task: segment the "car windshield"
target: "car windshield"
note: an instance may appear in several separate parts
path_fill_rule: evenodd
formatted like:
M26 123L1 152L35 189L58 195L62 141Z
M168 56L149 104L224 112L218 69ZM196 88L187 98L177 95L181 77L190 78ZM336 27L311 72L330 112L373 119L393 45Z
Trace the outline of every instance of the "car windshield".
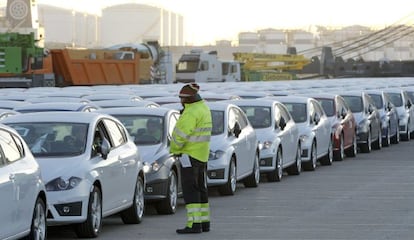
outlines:
M327 116L330 117L334 116L335 112L334 103L334 101L330 99L317 99L321 105Z
M241 106L241 108L246 114L253 128L265 128L270 127L271 122L271 118L270 107L254 106Z
M123 123L129 133L133 138L136 145L153 145L161 143L165 132L164 123L163 117L159 116L147 115L113 115Z
M24 139L35 157L52 156L72 156L79 155L85 152L88 128L88 124L80 123L43 122L39 123L18 123L8 124L16 130Z
M403 104L402 98L400 93L388 93L390 97L392 103L397 107L401 107Z
M304 103L283 103L286 107L292 116L295 122L300 123L305 122L307 119L307 115L306 104Z
M224 131L224 112L222 111L211 110L212 122L213 127L212 130L211 134L214 135L218 135L223 133Z
M363 108L362 97L358 96L343 96L343 97L349 106L352 112L355 113L362 112L363 110Z
M382 98L380 94L369 94L372 100L373 100L375 105L377 109L382 109L383 107L383 102Z

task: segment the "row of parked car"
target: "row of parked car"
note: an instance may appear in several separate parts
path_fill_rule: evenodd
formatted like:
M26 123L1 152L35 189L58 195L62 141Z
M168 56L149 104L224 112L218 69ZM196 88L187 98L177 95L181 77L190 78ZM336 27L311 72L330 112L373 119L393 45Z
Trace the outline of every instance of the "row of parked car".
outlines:
M0 208L0 239L13 239L28 236L37 239L46 239L47 226L60 225L72 225L78 237L97 237L102 227L102 218L119 212L124 224L136 224L142 221L146 204L153 205L159 214L172 214L176 212L178 198L182 195L180 167L178 159L169 154L169 143L172 131L180 115L181 106L177 93L182 86L178 84L165 85L137 85L15 89L1 89L0 154L0 188L2 205L8 208ZM303 171L313 171L320 166L327 166L344 159L397 143L401 140L410 140L414 133L414 81L409 78L392 79L341 79L276 82L214 83L201 84L200 95L205 99L211 110L213 124L207 183L223 195L234 195L240 182L246 187L258 187L261 181L276 182L281 181L285 173L298 176Z

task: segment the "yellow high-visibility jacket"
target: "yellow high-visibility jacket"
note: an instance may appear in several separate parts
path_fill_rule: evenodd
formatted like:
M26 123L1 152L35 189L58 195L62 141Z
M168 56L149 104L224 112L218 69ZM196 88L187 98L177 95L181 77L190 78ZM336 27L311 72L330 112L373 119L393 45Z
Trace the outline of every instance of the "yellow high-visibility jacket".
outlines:
M172 140L170 146L170 152L173 154L186 154L202 162L207 162L208 160L210 148L210 141L212 126L211 112L209 108L203 100L192 103L186 104L183 112L177 122L172 134Z

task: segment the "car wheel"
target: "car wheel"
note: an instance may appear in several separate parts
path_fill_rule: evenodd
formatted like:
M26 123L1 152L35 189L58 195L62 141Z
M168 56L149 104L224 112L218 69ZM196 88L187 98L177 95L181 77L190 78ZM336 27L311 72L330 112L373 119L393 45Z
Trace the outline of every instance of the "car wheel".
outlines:
M374 143L373 147L375 148L373 149L380 150L382 147L382 136L381 127L378 132L378 138Z
M408 128L408 124L407 123L407 128L406 133L404 133L401 137L403 138L400 138L404 141L410 141L410 133Z
M344 138L342 134L341 133L339 145L339 149L335 151L334 156L334 160L337 161L341 161L343 160L345 156L344 143Z
M259 185L260 179L260 172L259 161L259 157L258 153L256 153L253 165L253 167L251 175L247 177L247 178L244 182L244 186L247 187L256 187Z
M361 152L366 153L367 153L371 152L372 148L371 132L369 131L368 130L367 138L366 142L361 145Z
M79 238L96 238L101 230L102 224L102 195L100 189L96 186L94 186L89 198L88 208L87 215L87 219L85 222L75 225L75 232Z
M398 144L400 141L400 135L399 130L397 127L396 133L391 139L391 143L394 144Z
M133 203L132 203L131 207L121 212L121 218L124 224L137 224L142 222L142 220L144 213L144 183L142 178L138 177L135 188L134 193Z
M282 160L282 151L279 147L278 150L276 154L275 167L275 169L271 172L267 173L267 178L269 182L277 182L281 181L283 175Z
M353 138L353 142L351 147L345 150L345 153L347 157L356 157L356 156L358 152L358 149L356 137L354 134Z
M46 205L42 198L38 198L36 201L34 208L31 225L30 232L28 236L24 239L37 240L44 240L47 238L47 234L46 213Z
M177 186L177 175L175 171L171 170L168 182L168 187L167 191L166 198L156 204L156 211L160 214L172 214L176 212L177 202L177 191L178 193Z
M299 175L301 171L301 164L302 166L301 159L301 148L300 144L298 144L296 153L295 158L295 163L289 167L287 169L287 173L290 175Z
M234 157L232 157L231 161L230 161L228 177L227 183L222 186L219 187L218 190L221 195L234 195L234 194L236 190L237 183L236 172L236 166Z
M334 155L333 150L332 140L331 138L328 148L328 152L320 161L321 165L328 166L328 165L332 165L333 159L333 153Z
M388 147L391 143L391 129L389 123L386 131L386 135L384 139L383 140L383 145L384 147Z
M310 155L311 159L307 162L303 163L304 170L309 171L314 171L316 167L317 159L317 153L316 144L314 140L311 147L311 151Z

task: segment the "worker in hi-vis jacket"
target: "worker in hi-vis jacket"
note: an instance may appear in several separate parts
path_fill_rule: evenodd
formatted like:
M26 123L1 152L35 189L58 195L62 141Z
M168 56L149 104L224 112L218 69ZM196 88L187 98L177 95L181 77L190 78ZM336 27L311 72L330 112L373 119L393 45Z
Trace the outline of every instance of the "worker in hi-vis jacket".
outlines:
M196 83L184 85L179 93L179 97L184 108L180 117L177 122L172 134L172 138L170 148L170 152L179 157L181 164L181 174L183 195L186 206L187 216L187 223L184 228L175 230L178 234L207 232L210 231L210 211L208 199L207 180L206 171L207 173L207 163L209 155L212 124L211 113L209 108L198 93L199 87Z

